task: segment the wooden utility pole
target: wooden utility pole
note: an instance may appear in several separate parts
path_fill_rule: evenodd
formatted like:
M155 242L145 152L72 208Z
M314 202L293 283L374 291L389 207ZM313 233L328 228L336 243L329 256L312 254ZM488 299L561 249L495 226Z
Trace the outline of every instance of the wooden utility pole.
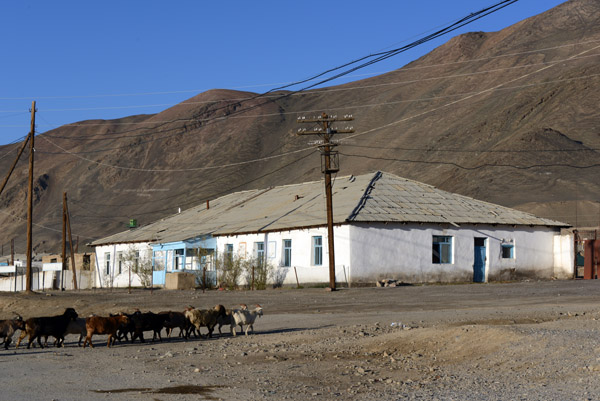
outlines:
M28 197L27 232L27 246L26 250L27 254L26 281L26 292L31 293L32 291L32 224L33 202L33 185L34 163L34 152L35 122L36 102L32 100L31 117L31 124L29 136L30 147L29 164L29 180Z
M66 191L63 195L63 222L66 221L66 225L69 237L70 248L71 262L73 273L73 289L77 290L76 270L73 243L71 230L70 221L67 202L67 196ZM63 271L64 269L64 258L63 260ZM63 229L63 237L64 235L64 227ZM64 251L64 244L63 249Z
M346 115L340 118L322 113L321 116L312 118L298 117L297 123L309 123L319 126L312 130L299 129L297 135L317 135L322 138L317 144L321 153L321 166L324 176L326 197L328 238L330 291L336 291L334 240L332 187L331 174L339 172L339 163L338 152L332 150L337 144L331 141L334 134L339 133L354 133L353 128L348 128L340 130L331 126L332 123L339 121L353 121L352 115Z
M17 288L17 267L15 266L14 257L14 239L15 238L11 239L11 261L10 265L15 267L14 280L15 278L14 288L15 290L14 291L16 294Z
M66 229L67 225L66 202L66 191L63 194L63 199L62 222L62 266L61 271L60 290L63 290L63 277L67 269L66 262L67 261L66 254Z

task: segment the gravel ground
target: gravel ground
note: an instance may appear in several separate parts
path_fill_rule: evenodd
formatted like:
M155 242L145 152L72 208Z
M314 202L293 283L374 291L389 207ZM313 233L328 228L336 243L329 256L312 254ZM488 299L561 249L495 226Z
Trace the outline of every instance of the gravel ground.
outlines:
M285 399L386 400L411 399L468 400L600 400L600 283L596 281L551 281L492 284L443 285L345 289L331 293L321 289L285 289L261 291L160 291L136 290L129 294L125 291L50 292L30 295L0 294L0 316L8 319L14 310L25 317L61 314L67 306L75 307L81 316L139 309L143 311L181 310L188 305L205 308L220 304L231 308L240 303L263 305L265 315L256 322L254 335L233 337L228 334L210 339L169 339L153 343L122 343L107 349L105 336L94 336L95 349L78 349L76 336L67 336L65 348L0 349L2 399L23 400L173 400Z

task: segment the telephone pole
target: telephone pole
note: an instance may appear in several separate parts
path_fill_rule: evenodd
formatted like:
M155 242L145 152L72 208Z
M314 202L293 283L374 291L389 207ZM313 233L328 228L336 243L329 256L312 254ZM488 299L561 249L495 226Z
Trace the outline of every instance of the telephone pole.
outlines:
M70 213L69 215L67 200L67 194L65 191L63 194L63 212L64 216L63 218L63 222L67 221L66 222L67 231L69 236L70 250L71 260L71 264L73 272L73 287L76 291L78 288L77 286L76 269L73 242L71 230ZM63 258L63 264L64 260ZM63 265L64 270L64 264Z
M31 124L29 136L30 147L29 164L29 180L28 197L27 232L27 250L26 285L26 292L31 294L32 290L32 225L33 203L33 184L34 162L34 148L35 126L35 122L36 102L32 100L31 117Z
M321 153L321 168L324 175L326 197L328 238L330 291L336 291L335 268L334 238L333 221L333 206L332 193L331 174L339 172L339 157L338 152L332 150L337 144L331 141L334 134L341 133L354 133L353 128L339 129L332 127L332 123L339 121L353 121L352 115L346 115L341 118L334 116L330 116L323 112L321 116L312 118L298 117L297 123L310 123L316 126L313 130L302 129L298 129L297 135L317 135L323 139L317 141L317 145Z

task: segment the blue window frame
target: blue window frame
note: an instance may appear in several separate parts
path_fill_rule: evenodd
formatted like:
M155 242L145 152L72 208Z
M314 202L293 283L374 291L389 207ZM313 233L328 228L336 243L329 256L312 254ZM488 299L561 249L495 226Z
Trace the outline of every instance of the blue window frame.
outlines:
M452 236L435 236L434 234L432 244L432 264L452 264Z
M291 258L292 244L292 240L290 239L284 239L283 242L283 266L286 267L290 267L291 265Z
M323 252L322 245L322 236L313 236L312 239L312 245L313 265L318 266L322 265Z
M502 244L501 248L502 254L502 259L514 259L514 245L512 244Z
M254 245L254 255L258 260L261 264L263 260L264 262L265 255L264 242L255 242Z

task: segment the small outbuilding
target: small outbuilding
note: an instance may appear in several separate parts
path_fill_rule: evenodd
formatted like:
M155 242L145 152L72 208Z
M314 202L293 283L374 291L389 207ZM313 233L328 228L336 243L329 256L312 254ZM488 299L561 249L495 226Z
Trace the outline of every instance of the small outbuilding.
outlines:
M573 278L573 238L566 232L567 224L535 216L524 212L441 190L429 185L382 172L370 174L337 178L333 186L333 199L336 270L336 282L352 284L373 284L382 279L392 279L406 283L508 280L527 278ZM126 258L139 271L142 259L152 273L152 283L164 286L166 272L183 271L201 272L216 281L214 262L218 254L265 261L274 267L275 273L270 280L283 284L310 283L329 283L329 278L324 186L322 181L311 182L238 192L224 196L153 223L94 241L100 280L119 287L128 283L123 264Z

